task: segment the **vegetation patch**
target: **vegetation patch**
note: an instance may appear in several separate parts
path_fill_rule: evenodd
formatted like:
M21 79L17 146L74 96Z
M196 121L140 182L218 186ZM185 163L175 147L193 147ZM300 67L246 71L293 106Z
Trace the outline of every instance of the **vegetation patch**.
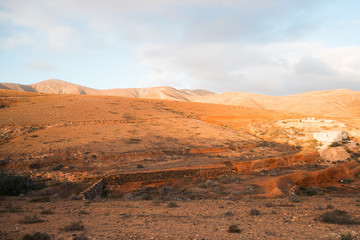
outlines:
M305 186L301 186L300 188L299 186L299 191L301 195L308 196L312 196L317 195L319 190L318 189L314 187L306 188Z
M77 221L79 222L73 222L68 225L67 225L60 229L60 230L69 232L70 231L79 231L84 229L84 224L83 226L82 221Z
M27 234L22 237L22 240L49 240L51 239L50 235L49 235L46 233L34 232L36 233L28 234Z
M179 207L176 202L169 202L167 206L168 207L170 208Z
M241 233L242 230L236 225L234 224L232 225L230 225L228 229L228 232L231 233Z
M39 217L35 215L31 216L26 215L25 217L24 215L24 219L20 220L20 223L25 224L30 224L37 223L45 221L39 218Z
M251 208L250 215L255 216L260 215L261 214L259 210L257 209L252 209Z
M28 176L22 176L17 174L5 172L0 171L0 195L14 196L18 196L19 194L26 193L33 190L37 190L42 188L42 184L40 184L37 182L33 180Z
M329 211L322 214L318 217L318 220L325 223L339 224L344 225L349 224L360 224L360 221L358 220L357 220L347 212L342 210L335 210L333 211Z

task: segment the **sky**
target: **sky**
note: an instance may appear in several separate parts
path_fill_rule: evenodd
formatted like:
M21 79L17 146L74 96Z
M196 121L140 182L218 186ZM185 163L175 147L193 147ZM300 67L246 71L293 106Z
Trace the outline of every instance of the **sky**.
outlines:
M286 95L309 91L343 88L360 91L360 1L356 0L153 0L6 0L0 0L0 82L10 82L24 84L30 84L54 78L97 89L125 88L169 86L181 89L202 89L218 92L250 92L271 95Z

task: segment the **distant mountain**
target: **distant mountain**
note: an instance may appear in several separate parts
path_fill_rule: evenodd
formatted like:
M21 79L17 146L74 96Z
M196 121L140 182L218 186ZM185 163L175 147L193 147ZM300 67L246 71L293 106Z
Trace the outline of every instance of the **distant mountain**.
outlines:
M234 92L224 93L204 97L200 100L201 102L210 103L230 105L244 106L252 108L260 108L273 110L297 112L295 113L314 114L332 115L341 116L360 116L360 92L344 89L335 89L337 90L315 91L309 92L286 96L270 96L258 94Z
M0 83L0 89L53 94L70 94L93 95L102 95L141 98L184 101L209 103L242 106L253 108L286 111L312 115L353 116L360 116L360 92L344 89L308 92L304 93L286 96L270 96L258 94L239 92L230 92L218 94L201 89L193 90L184 89L180 90L170 87L136 88L120 89L98 90L55 79L51 79L30 85L25 85L10 83Z
M120 89L116 89L100 90L86 87L64 81L56 79L50 79L41 82L29 85L25 85L10 83L0 83L0 89L12 90L21 91L42 93L53 94L68 94L91 95L106 95L111 96L132 97L139 98L160 99L167 100L190 101L195 98L212 95L216 94L205 90L178 90L174 88L170 87L137 88Z
M36 90L32 87L28 85L24 85L12 83L0 83L0 89L9 90L21 91L26 92L36 92Z

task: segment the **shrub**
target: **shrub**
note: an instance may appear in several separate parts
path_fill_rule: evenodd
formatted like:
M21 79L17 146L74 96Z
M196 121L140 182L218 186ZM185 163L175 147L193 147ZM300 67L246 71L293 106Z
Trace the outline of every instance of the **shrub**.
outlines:
M173 188L174 187L168 186L164 186L158 189L158 193L162 196L164 196L174 191Z
M49 215L55 213L50 209L43 209L40 213L43 215Z
M353 234L349 232L347 233L342 233L340 237L341 237L341 240L353 240L357 239L356 236L352 235Z
M43 220L39 218L35 215L31 216L26 215L23 220L20 220L20 223L26 224L30 224L34 223L43 222Z
M141 198L143 199L141 200L152 200L152 198L150 194L148 193L143 193Z
M337 142L334 142L330 144L329 147L336 147L341 146L341 144Z
M145 167L141 164L137 164L137 168L143 168Z
M301 198L300 200L299 196L295 195L293 195L289 196L289 198L290 202L297 203L301 202Z
M33 190L37 190L41 188L43 186L42 185L34 181L28 176L23 176L16 174L11 173L7 173L0 171L0 195L17 196L22 193L26 193Z
M169 202L167 206L167 207L171 208L178 207L177 203L175 202Z
M29 166L30 169L40 169L41 167L42 166L38 163L31 163Z
M274 206L275 205L271 202L267 202L266 204L265 202L265 206L269 208Z
M230 210L227 211L223 214L226 216L232 216L235 214Z
M303 195L308 196L313 196L318 194L318 189L314 187L309 188L303 187L304 188L300 187L299 189Z
M201 188L206 188L207 186L205 182L203 181L200 182L198 187Z
M360 222L354 219L348 212L340 210L333 210L335 211L327 212L326 212L319 216L318 219L319 221L327 223L340 224L359 224Z
M48 234L44 233L36 232L32 234L27 234L22 237L22 240L50 240L51 238Z
M251 209L250 214L250 215L255 216L256 215L260 215L260 211L257 209Z
M328 204L326 207L326 209L334 209L335 208L332 204Z
M5 205L4 210L0 211L1 212L10 212L15 213L13 212L18 212L22 211L20 207L19 206L15 206L11 203L13 202L9 202L9 203Z
M80 236L75 236L71 239L74 240L88 240L89 238L84 235L78 235Z
M34 197L29 200L29 202L48 202L50 201L50 197L48 196L43 196L39 197Z
M228 232L231 233L240 233L241 231L238 226L233 224L234 225L230 225L228 229Z
M73 222L68 225L67 225L63 228L59 229L61 230L66 231L76 231L83 230L84 228L84 224L83 226L82 221L77 221L79 222Z

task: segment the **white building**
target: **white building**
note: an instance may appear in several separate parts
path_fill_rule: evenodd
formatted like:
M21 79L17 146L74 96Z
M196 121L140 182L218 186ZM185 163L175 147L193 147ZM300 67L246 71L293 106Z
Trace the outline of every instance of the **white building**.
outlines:
M315 139L320 142L327 144L330 144L334 142L340 142L344 140L348 140L348 136L347 132L343 131L322 131L324 132L320 132L314 133L314 139Z

